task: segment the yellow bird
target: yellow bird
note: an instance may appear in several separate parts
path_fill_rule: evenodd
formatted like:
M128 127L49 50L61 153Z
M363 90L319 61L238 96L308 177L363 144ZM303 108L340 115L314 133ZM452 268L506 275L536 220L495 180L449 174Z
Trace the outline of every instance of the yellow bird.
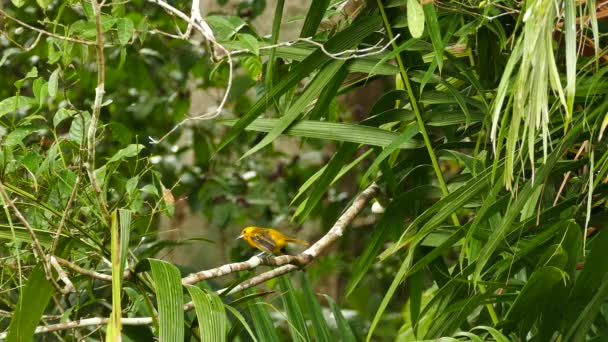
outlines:
M241 238L248 242L249 245L262 251L269 254L277 254L280 252L290 243L298 244L306 247L310 245L307 241L296 239L285 235L277 230L269 228L263 228L253 226L242 229L240 236L237 239Z

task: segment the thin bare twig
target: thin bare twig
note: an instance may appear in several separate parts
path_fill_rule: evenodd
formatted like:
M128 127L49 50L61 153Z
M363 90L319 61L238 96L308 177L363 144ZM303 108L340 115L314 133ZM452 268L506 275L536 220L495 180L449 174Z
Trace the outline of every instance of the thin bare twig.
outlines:
M326 50L324 44L314 41L312 37L304 38L299 38L293 41L282 42L277 44L262 46L258 48L261 50L274 49L280 47L290 47L299 42L305 42L313 45L319 47L324 54L332 59L347 60L367 57L381 53L387 50L393 42L397 40L400 36L398 33L394 38L382 46L380 41L371 47L360 49L352 49L346 50L336 53L332 53ZM240 50L236 50L230 51L230 55L236 55L244 53L250 53L251 51L247 49L242 49Z
M63 227L68 216L68 212L69 212L76 196L80 180L80 174L77 174L74 186L62 215L62 217L55 233L52 243L51 248L48 254L53 255L57 246Z
M60 264L76 272L90 277L99 280L111 282L113 277L110 275L101 273L84 268L77 265L69 261L59 257L54 256ZM123 279L127 279L131 277L131 271L125 270L123 275Z
M61 293L63 294L67 294L71 292L74 288L73 284L69 279L69 278L61 266L57 261L56 257L52 256L49 256L49 261L51 265L57 271L59 278L65 285L65 287L61 289Z
M571 174L571 171L568 171L564 177L557 194L556 195L553 205L554 206L556 205L565 186ZM587 146L589 140L585 140L580 147L576 154L574 158L574 160L578 160L581 154Z

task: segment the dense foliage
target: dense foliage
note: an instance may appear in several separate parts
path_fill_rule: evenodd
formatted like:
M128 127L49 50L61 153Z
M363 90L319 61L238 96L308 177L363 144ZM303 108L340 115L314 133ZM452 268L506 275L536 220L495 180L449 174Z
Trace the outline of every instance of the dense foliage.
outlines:
M0 200L4 209L0 217L1 258L0 335L10 341L30 340L35 332L44 340L71 339L151 341L288 340L415 340L430 339L519 341L592 340L608 335L608 281L606 213L608 158L604 129L608 124L607 1L543 0L511 1L313 0L303 6L304 16L286 16L285 1L218 1L212 12L202 4L202 22L191 8L200 1L88 1L14 0L0 3ZM340 240L301 270L259 283L250 283L266 266L189 284L183 277L202 268L200 263L183 264L162 259L174 248L188 245L208 268L246 260L256 252L232 241L244 225L275 226L313 241L323 236L363 190L378 185L378 194L348 227ZM204 226L189 240L170 235L190 213L204 217ZM287 25L297 25L299 39L283 39ZM273 20L269 33L258 30L255 20Z

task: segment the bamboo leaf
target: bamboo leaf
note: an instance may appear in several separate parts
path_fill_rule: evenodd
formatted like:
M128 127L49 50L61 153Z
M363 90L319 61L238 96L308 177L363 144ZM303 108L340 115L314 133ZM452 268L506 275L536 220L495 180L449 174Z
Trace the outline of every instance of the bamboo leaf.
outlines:
M159 326L158 337L160 341L184 341L184 314L183 307L184 303L183 296L180 272L176 267L167 262L155 259L148 259L155 285L155 290L157 297L158 306Z
M206 291L194 286L189 285L186 286L194 304L199 324L200 340L204 342L222 342L226 341L226 333L228 322L223 302L216 294Z
M295 123L284 132L286 135L299 136L308 138L323 139L356 143L383 147L387 146L399 136L396 133L383 129L361 125L342 123L336 123L321 121L301 120ZM275 126L279 119L257 119L245 129L250 131L269 132ZM402 149L410 149L422 147L420 142L406 142L399 146ZM232 125L236 124L236 120L224 120L219 122L228 125Z

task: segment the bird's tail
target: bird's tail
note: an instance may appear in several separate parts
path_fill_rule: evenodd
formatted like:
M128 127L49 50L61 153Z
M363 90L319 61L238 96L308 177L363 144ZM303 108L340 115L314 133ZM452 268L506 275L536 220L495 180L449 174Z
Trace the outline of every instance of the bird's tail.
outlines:
M304 246L304 247L308 247L310 245L308 241L292 238L287 238L286 240L288 243L292 243Z

